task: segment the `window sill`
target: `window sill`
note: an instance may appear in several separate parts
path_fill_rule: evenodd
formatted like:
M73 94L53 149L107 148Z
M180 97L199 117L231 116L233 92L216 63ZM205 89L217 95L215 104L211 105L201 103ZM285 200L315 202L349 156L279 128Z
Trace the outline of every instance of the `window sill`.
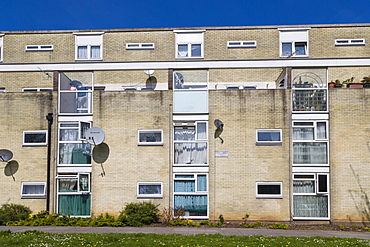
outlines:
M137 195L137 198L140 199L163 199L163 195Z
M45 199L46 197L46 195L21 195L21 199Z
M283 197L281 196L273 196L265 195L263 196L256 196L256 199L283 199Z
M45 143L41 143L43 144L22 144L22 147L47 147L47 144Z
M162 146L165 144L161 143L138 143L138 146Z
M282 146L282 142L256 142L256 146Z

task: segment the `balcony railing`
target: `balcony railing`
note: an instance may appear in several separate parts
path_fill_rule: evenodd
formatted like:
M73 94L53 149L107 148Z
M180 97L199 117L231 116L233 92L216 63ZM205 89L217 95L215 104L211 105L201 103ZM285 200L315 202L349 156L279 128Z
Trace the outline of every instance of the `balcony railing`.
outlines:
M327 111L327 89L293 89L292 93L293 111Z

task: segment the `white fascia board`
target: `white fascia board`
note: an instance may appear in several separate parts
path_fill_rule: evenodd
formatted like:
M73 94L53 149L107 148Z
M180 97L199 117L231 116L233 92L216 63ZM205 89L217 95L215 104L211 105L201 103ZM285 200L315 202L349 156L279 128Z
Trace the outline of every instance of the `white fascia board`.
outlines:
M58 122L73 122L80 121L87 122L91 122L93 121L93 117L91 115L89 116L80 116L82 115L76 116L67 116L59 115L58 118Z
M328 167L293 167L292 170L293 173L329 173L330 168Z
M226 68L270 68L293 67L332 67L355 66L369 66L370 62L370 58L363 58L357 59L287 59L265 60L248 60L228 61L224 60L220 61L211 61L207 60L197 61L180 61L158 62L136 62L106 63L102 62L90 63L78 63L40 64L0 64L0 72L23 71L40 71L40 67L44 71L61 71L66 70L73 71L110 70L126 70L167 69L171 68L172 69L211 69L215 68L219 69Z
M208 173L209 171L209 167L173 167L173 173Z
M60 173L91 173L92 171L92 167L75 167L65 166L67 167L58 166L57 168L57 172Z
M329 114L292 114L292 119L295 120L328 120L329 118Z

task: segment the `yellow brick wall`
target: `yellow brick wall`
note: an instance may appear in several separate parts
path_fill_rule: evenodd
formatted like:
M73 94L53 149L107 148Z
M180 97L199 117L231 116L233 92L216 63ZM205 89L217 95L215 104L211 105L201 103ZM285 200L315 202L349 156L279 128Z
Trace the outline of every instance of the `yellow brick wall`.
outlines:
M172 93L169 91L147 91L143 92L94 92L94 126L98 126L104 130L106 135L105 142L109 147L110 151L109 158L103 165L105 170L106 176L100 176L102 170L99 164L93 164L92 185L92 196L93 214L96 215L107 212L114 214L118 214L124 207L126 203L141 201L148 199L137 199L136 195L137 191L137 182L163 182L163 199L151 199L156 204L160 203L161 207L168 207L169 193L168 193L170 172L169 161L169 151L172 141L169 140L169 128L172 124L169 117L170 105L172 102ZM164 146L138 146L138 129L163 129L163 134Z
M351 79L351 77L354 77L354 82L359 83L363 78L364 77L369 77L370 75L370 67L329 67L328 70L328 82L339 80L342 82L348 79Z
M38 72L0 72L0 87L4 87L7 92L21 92L23 88L53 88L53 72L48 72L49 76L44 73L40 71Z
M45 63L66 62L70 62L74 61L75 57L75 44L74 36L71 31L70 33L27 33L11 34L7 34L3 36L3 63ZM25 45L54 45L54 51L43 51L33 52L25 51Z
M209 92L209 104L210 117L209 125L210 185L210 217L216 219L222 213L226 220L242 220L246 213L250 214L250 220L289 220L289 155L289 146L288 131L289 121L287 112L290 96L289 91L281 90L221 90ZM283 182L283 199L256 199L256 181L265 182ZM282 135L283 141L281 146L256 146L256 129L282 129ZM216 128L213 124L214 119L220 119L224 124L224 130L221 136L224 140L224 145L218 139L214 139L213 135ZM214 151L228 151L228 157L214 157Z
M46 199L21 199L21 186L22 182L46 182L47 152L47 147L43 146L38 147L32 146L26 146L22 147L24 130L48 130L48 122L45 117L49 113L53 113L55 106L56 93L32 93L28 94L18 93L0 93L0 116L0 140L0 149L7 149L13 152L13 159L19 163L19 169L14 175L15 181L10 177L5 176L2 169L0 183L1 191L0 204L9 203L21 204L30 207L34 214L46 208ZM6 162L0 162L1 168L5 167ZM52 155L54 155L54 144L52 147Z
M276 80L280 74L282 70L281 68L265 68L261 69L258 68L254 69L209 69L209 82L266 82L272 82Z
M351 221L358 222L369 221L369 203L367 199L370 193L369 166L370 159L369 152L369 145L370 131L368 124L370 113L370 90L366 89L334 89L329 89L330 93L330 162L331 187L331 217L333 221Z
M370 39L370 27L341 27L316 28L315 27L309 30L309 56L312 58L351 57L368 57L370 54L370 49L368 45L362 46L335 46L335 39L359 39L364 38L367 43Z

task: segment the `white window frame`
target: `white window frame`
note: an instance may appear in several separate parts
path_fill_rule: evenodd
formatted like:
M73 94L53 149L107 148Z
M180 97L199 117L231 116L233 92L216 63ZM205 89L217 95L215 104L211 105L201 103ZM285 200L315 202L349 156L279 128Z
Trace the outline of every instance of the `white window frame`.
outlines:
M163 141L163 129L145 129L141 130L138 130L138 145L141 146L157 146L155 145L162 146L164 144ZM160 133L161 137L161 141L159 142L144 142L140 141L140 134L142 133Z
M271 145L278 144L282 144L282 129L256 129L256 143L257 145L261 145L265 144L265 145L269 144ZM262 132L268 132L279 133L280 139L280 141L267 141L259 140L258 138L258 134Z
M47 130L27 130L23 131L23 137L22 146L47 146L48 136L48 134ZM44 134L45 136L45 142L39 143L31 143L25 142L25 138L27 134Z
M230 48L256 48L257 46L257 41L227 41L227 47Z
M21 189L21 198L24 199L41 199L46 198L46 186L47 188L46 182L22 182ZM43 192L40 194L23 194L23 190L25 186L36 186L34 185L39 186L43 186Z
M292 138L293 146L294 146L294 143L326 143L327 151L326 149L327 160L327 164L297 164L293 163L293 166L329 166L330 161L329 156L330 158L329 149L330 151L329 144L329 122L326 120L295 120L292 122L292 133L296 127L297 128L313 128L314 135L313 136L313 140L302 140L294 139L294 137L293 133L292 134ZM317 129L318 127L318 123L322 123L323 121L325 124L325 130L326 138L321 139L319 138ZM302 126L297 125L297 123L312 123L312 125L300 125ZM294 156L294 148L292 150Z
M176 55L176 59L203 59L204 57L204 34L205 30L174 30L174 32L176 36L176 44L175 49ZM192 45L200 45L200 56L192 56ZM179 55L179 45L186 45L187 47L187 54L188 55L184 56Z
M177 166L208 166L209 164L209 151L208 132L208 122L206 121L192 121L190 122L184 123L178 122L174 123L174 124L173 128L178 127L184 127L188 126L190 127L194 126L195 132L195 139L193 140L174 140L173 146L175 146L176 143L206 143L207 149L207 155L206 160L207 158L207 163L205 164L180 164L182 163L176 164L175 163L172 165ZM204 123L206 124L206 139L202 139L198 138L198 124L201 124Z
M52 92L53 90L53 88L22 88L22 92Z
M283 197L283 193L282 182L256 182L256 198L259 199L282 199ZM261 185L279 185L280 189L280 193L278 194L259 194L258 191L258 187Z
M163 182L137 182L137 197L140 198L163 198ZM159 185L161 189L161 193L157 194L141 194L140 191L140 186L144 185L142 186L149 185Z
M56 177L57 181L57 192L58 194L69 195L73 195L90 194L91 192L91 177L90 173L79 173L75 174L71 174L65 175L61 174ZM76 179L77 183L77 191L73 192L60 192L59 189L59 180L61 179ZM87 175L88 177L88 190L80 190L80 176L82 175Z
M0 92L6 92L6 91L5 87L0 87Z
M0 62L4 61L3 60L3 38L4 34L0 34Z
M309 57L309 41L308 32L309 28L304 29L288 28L281 28L283 29L278 29L279 31L279 37L280 43L279 47L280 53L280 57ZM283 55L283 44L287 44L290 43L292 47L291 53L288 55ZM305 44L304 49L305 47L305 54L296 54L296 47L299 43L303 43Z
M301 220L321 220L330 219L330 189L329 185L330 185L329 177L329 173L293 173L293 182L296 181L314 181L314 184L315 188L313 193L298 193L294 192L294 187L292 191L293 195L294 198L295 194L297 196L305 196L303 195L312 196L324 196L328 197L328 216L326 217L295 217L293 216L294 219ZM322 176L320 175L324 175L328 178L326 179L327 185L327 191L325 192L319 192L319 176ZM298 178L294 177L297 175L304 175L308 176L309 175L313 176L313 178Z
M29 52L40 51L53 51L54 47L53 45L26 45L25 47L25 51Z
M80 60L84 61L85 60L94 60L98 61L103 60L103 32L89 32L85 33L73 33L75 36L75 59L76 61ZM100 48L100 57L98 58L92 58L91 55L91 48L97 46L101 47ZM81 47L87 47L87 57L85 58L79 58L78 55L78 48ZM87 40L83 41L79 40L80 37L90 37L92 41Z
M359 38L361 39L335 39L335 46L357 46L366 45L365 40L364 38Z
M154 50L155 48L155 44L153 43L126 43L126 50Z
M183 181L187 180L190 181L194 181L195 185L194 184L195 191L193 192L175 192L175 186L173 186L173 197L174 199L176 195L181 196L207 196L207 215L205 216L188 216L186 215L181 218L194 219L208 219L210 213L209 212L209 182L208 173L174 173L173 176L173 181L175 185L175 181ZM198 184L197 180L199 175L205 175L206 177L206 190L204 191L199 191L198 188ZM176 178L177 175L193 176L193 178Z

